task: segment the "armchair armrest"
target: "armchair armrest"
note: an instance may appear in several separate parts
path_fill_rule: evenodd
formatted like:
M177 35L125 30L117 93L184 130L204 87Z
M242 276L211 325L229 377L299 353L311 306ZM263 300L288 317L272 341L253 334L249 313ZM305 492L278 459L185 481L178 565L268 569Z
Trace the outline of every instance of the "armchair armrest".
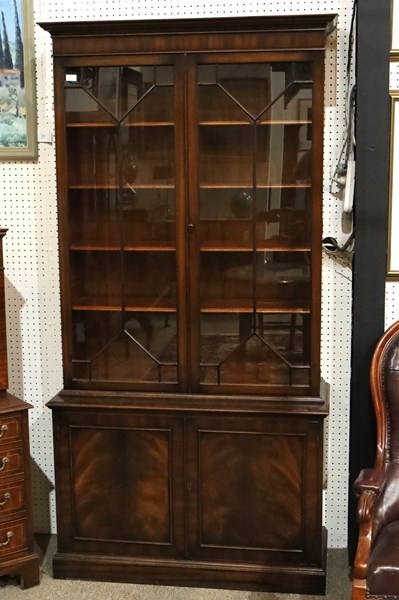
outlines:
M366 578L368 560L370 556L373 539L373 521L372 517L373 509L377 499L380 495L385 487L386 483L386 472L380 469L364 469L360 473L353 486L355 494L359 497L357 515L359 526L359 531L358 544L353 566L353 576L357 579L361 580Z
M353 565L353 576L357 579L365 579L367 571L367 564L370 556L373 537L373 533L372 510L376 500L377 496L375 491L367 489L361 493L358 503L358 508L357 515L359 526L358 544Z
M378 496L385 487L386 479L386 471L378 469L363 469L360 473L353 485L354 493L355 491L356 496L360 496L363 492L368 491L374 492Z

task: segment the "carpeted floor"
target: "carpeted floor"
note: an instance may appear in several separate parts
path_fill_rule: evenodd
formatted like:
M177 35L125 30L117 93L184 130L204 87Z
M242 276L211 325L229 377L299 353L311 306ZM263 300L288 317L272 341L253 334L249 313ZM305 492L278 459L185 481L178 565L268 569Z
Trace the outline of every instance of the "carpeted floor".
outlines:
M326 596L303 596L292 594L280 594L257 592L207 589L143 585L64 580L56 580L52 578L51 559L55 550L56 538L52 536L48 545L40 538L38 549L42 562L42 571L41 582L39 586L25 590L21 590L16 579L4 577L0 577L0 594L1 600L51 600L55 599L82 600L95 600L112 598L112 600L261 600L300 600L301 598L311 600L349 600L351 596L350 571L345 550L328 550L327 583Z

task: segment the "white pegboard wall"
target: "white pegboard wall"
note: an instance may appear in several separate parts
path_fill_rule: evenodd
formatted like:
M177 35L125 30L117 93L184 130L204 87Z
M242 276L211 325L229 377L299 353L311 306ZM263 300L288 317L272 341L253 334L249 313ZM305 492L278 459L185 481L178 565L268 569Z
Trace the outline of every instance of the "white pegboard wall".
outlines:
M392 61L390 64L390 90L399 90L399 61Z
M323 255L322 301L322 331L321 340L322 358L321 362L322 374L330 385L330 413L326 423L326 449L325 456L326 486L324 498L324 519L328 532L328 547L345 547L347 534L348 473L350 375L351 319L351 269L330 256ZM338 14L338 22L336 56L336 63L326 64L326 95L335 93L335 102L327 103L325 111L324 178L323 219L323 237L332 236L341 246L349 236L347 224L343 222L342 213L343 204L340 194L331 194L331 176L336 166L344 137L347 108L347 99L351 83L347 76L347 67L349 43L349 34L353 7L351 2L341 2L339 7L335 7Z
M313 0L303 1L271 0L267 2L253 2L249 0L243 0L239 3L235 2L188 2L175 0L169 3L155 0L138 0L133 4L128 0L119 0L101 1L89 0L83 4L78 0L69 0L69 3L57 2L46 3L42 1L38 3L41 7L40 20L46 21L69 20L76 20L135 19L192 18L234 16L319 13L336 12L339 2L332 0Z
M386 285L385 302L385 327L386 329L392 324L399 319L399 281L387 281ZM399 60L391 61L390 66L390 79L389 83L390 91L395 91L399 90Z
M59 287L57 257L57 245L54 146L40 143L38 160L0 163L3 184L1 220L1 226L9 228L5 240L5 259L9 377L9 390L34 406L29 412L32 461L34 518L35 530L45 532L50 530L55 520L54 498L51 492L54 480L52 442L51 413L44 405L62 386L60 335ZM51 45L43 46L41 30L35 29L37 107L38 129L49 121L49 117L53 112L51 74ZM50 75L43 86L43 66L42 55L47 56Z
M57 238L55 154L53 143L40 143L38 162L0 163L4 185L1 227L9 227L5 245L6 274L8 279L7 294L7 308L10 378L10 389L35 406L31 413L31 445L33 460L35 531L55 531L51 415L45 404L62 386L61 328L60 319ZM53 1L35 0L35 22L79 20L153 19L323 13L338 13L337 58L326 62L326 91L324 202L324 234L343 240L341 221L342 203L328 192L332 160L342 140L345 110L347 41L353 0L313 0L256 2L245 0L239 4L231 2L212 2L192 3L173 0L169 3L152 0L138 0L133 4L128 0ZM350 270L338 267L331 258L323 257L323 272L322 373L331 386L331 411L328 423L326 462L325 524L329 532L328 541L330 547L343 547L346 543L347 481L350 340ZM54 130L52 69L50 35L35 26L37 77L38 127L45 139Z
M386 329L395 322L399 320L399 282L395 281L386 283L385 306L385 329Z

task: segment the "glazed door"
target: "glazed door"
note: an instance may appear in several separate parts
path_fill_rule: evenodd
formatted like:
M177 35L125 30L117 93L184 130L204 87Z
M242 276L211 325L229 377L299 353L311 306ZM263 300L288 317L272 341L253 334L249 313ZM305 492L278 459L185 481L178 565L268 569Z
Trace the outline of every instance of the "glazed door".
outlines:
M61 214L62 245L70 250L63 254L63 303L64 319L69 325L64 343L67 383L80 387L121 388L172 390L184 389L186 380L185 319L185 303L180 301L177 315L178 297L184 295L185 250L181 230L185 216L184 181L184 98L181 62L173 57L131 57L121 57L120 64L79 65L77 59L57 73L62 80L63 96L56 102L65 118L60 135L65 137L65 156L61 144L58 159L67 175L60 181L60 193L65 199Z
M70 250L62 255L63 318L69 325L64 340L67 385L85 388L296 395L319 394L320 323L322 109L318 100L323 88L323 54L295 53L284 54L250 53L124 57L115 65L80 66L77 58L60 70L62 94L60 135L66 137L65 155L61 146L58 159L67 175L60 179L62 245Z
M231 55L215 54L191 58L189 74L190 215L191 319L193 335L190 348L193 366L192 388L206 392L306 394L319 388L319 322L321 234L316 223L320 220L321 200L321 182L314 164L322 159L322 116L315 105L314 98L322 90L321 63L316 62L304 53L284 56L251 53Z

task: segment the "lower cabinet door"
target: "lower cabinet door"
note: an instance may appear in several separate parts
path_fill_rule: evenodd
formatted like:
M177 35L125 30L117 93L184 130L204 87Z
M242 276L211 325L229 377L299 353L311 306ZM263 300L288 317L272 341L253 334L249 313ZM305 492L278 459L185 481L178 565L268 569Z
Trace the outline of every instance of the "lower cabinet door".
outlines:
M55 411L54 420L57 439L55 444L57 470L56 474L59 551L86 552L143 556L178 557L184 552L183 463L183 441L181 420L155 415L150 416L98 410L93 412L79 411Z
M322 420L300 416L294 417L264 416L257 418L237 417L203 417L187 419L187 492L188 552L191 557L200 560L259 562L267 564L320 565L322 558Z

